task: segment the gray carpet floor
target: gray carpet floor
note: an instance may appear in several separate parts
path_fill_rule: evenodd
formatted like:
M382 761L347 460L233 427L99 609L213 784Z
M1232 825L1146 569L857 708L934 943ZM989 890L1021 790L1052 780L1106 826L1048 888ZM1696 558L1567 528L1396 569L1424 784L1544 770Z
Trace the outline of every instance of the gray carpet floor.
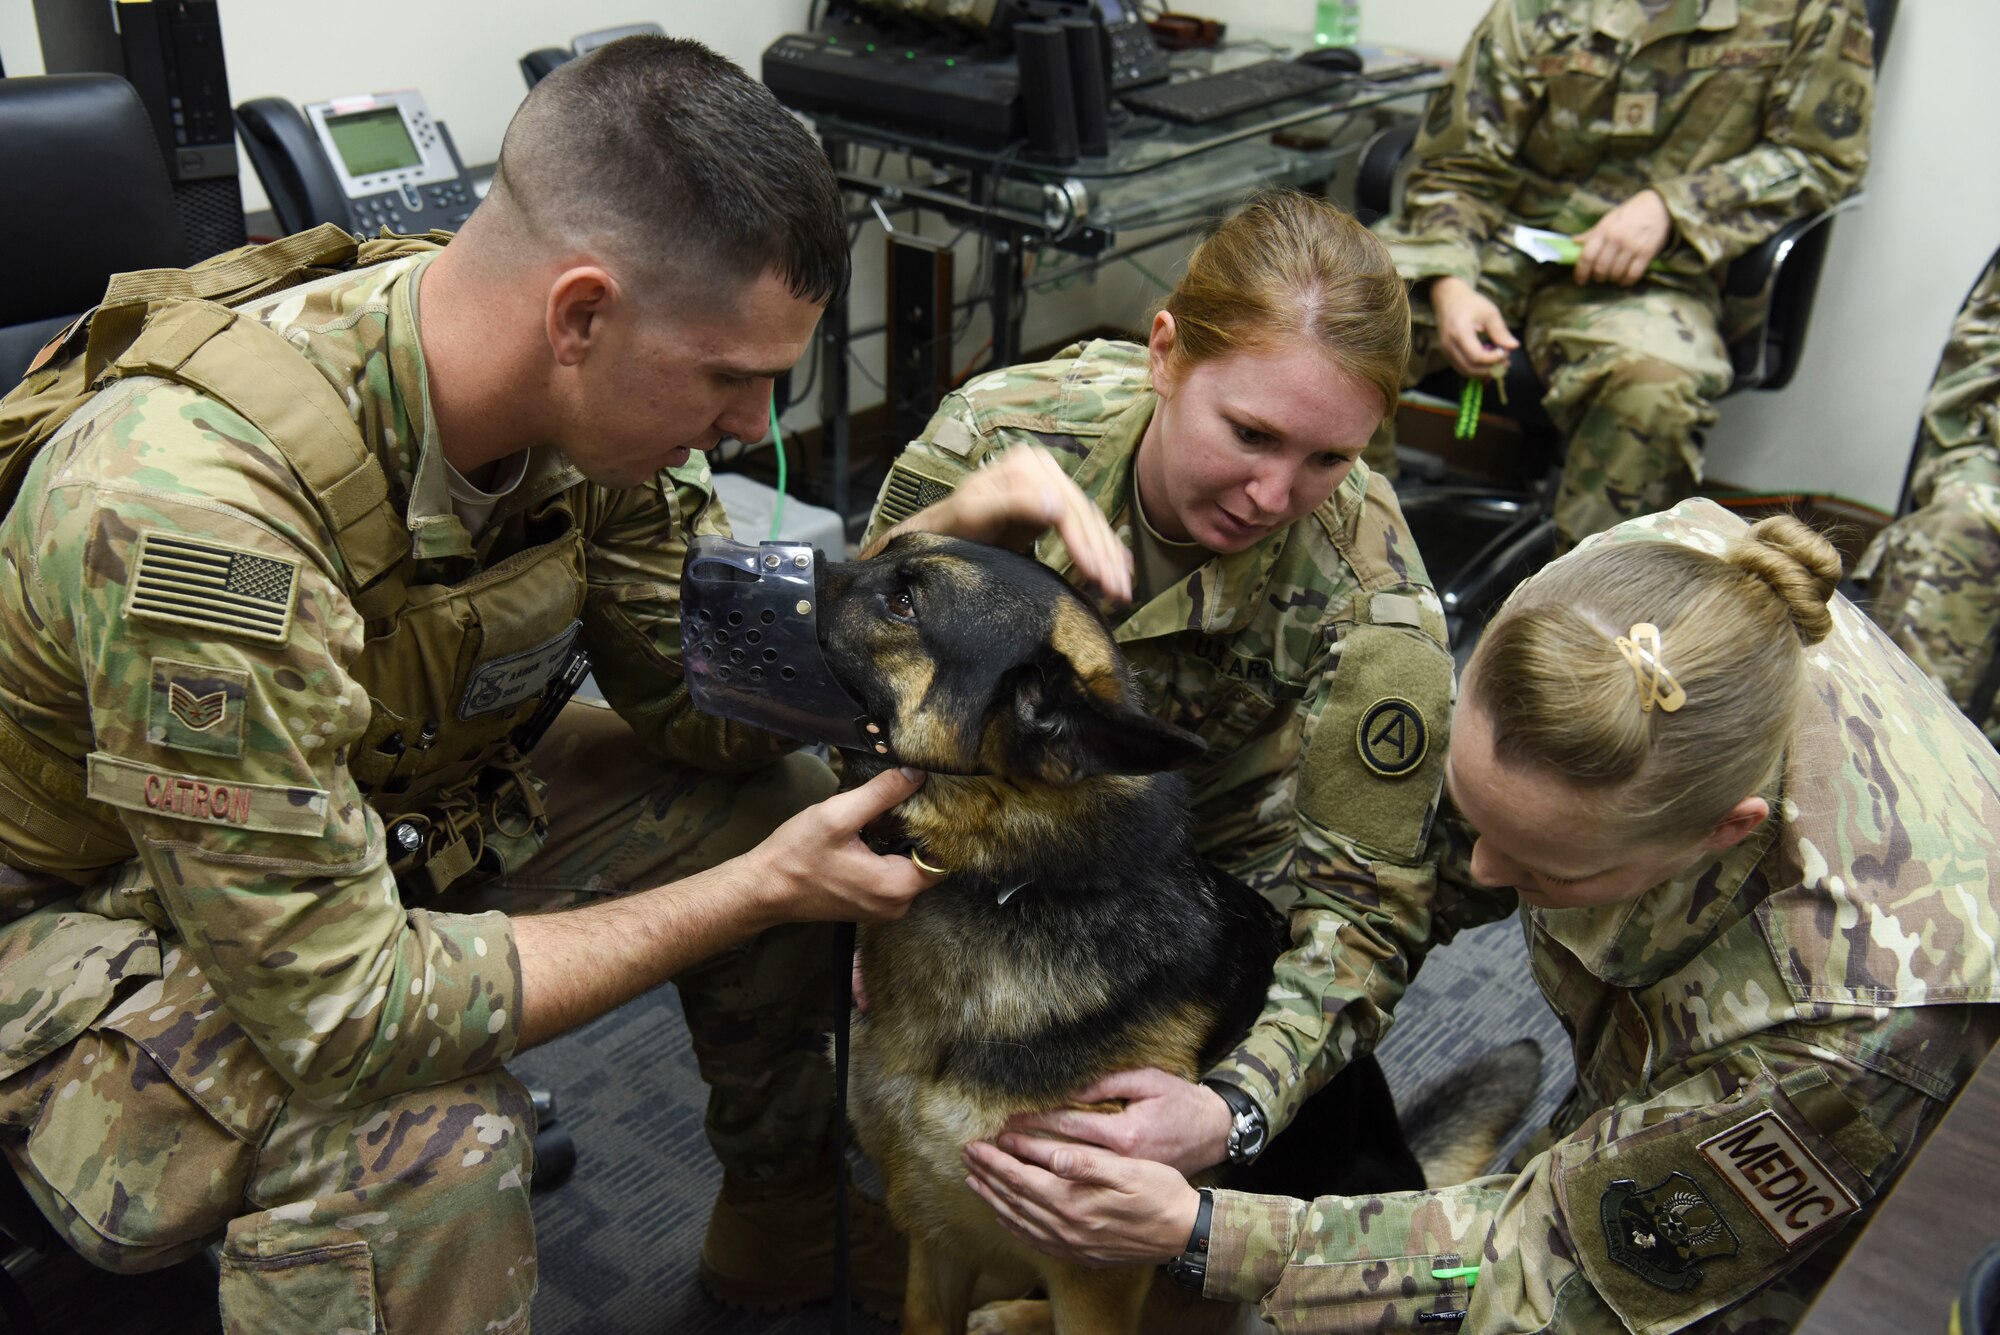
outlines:
M704 1097L674 992L669 986L523 1057L513 1068L525 1080L557 1091L560 1116L580 1150L574 1178L534 1202L543 1268L534 1324L540 1335L815 1335L828 1329L826 1308L774 1315L732 1311L707 1299L694 1276L701 1238L718 1175L700 1130ZM1573 1078L1566 1038L1529 977L1518 920L1510 920L1465 934L1425 963L1380 1054L1397 1100L1405 1106L1428 1085L1479 1053L1526 1035L1540 1041L1545 1055L1538 1100L1516 1135L1517 1143L1546 1121ZM217 1329L212 1284L196 1264L163 1275L129 1278L101 1275L67 1256L39 1258L22 1273L46 1335L180 1335ZM896 1328L857 1312L851 1328L855 1335L887 1335Z

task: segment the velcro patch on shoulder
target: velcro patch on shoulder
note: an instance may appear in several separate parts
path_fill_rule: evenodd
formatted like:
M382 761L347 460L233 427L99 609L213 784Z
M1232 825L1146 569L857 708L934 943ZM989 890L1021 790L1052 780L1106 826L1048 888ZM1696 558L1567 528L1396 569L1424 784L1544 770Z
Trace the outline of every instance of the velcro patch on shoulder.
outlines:
M297 583L299 562L201 539L154 531L142 534L124 609L126 616L187 626L267 642L282 643L289 634Z
M147 739L154 744L177 749L234 757L242 753L244 711L249 675L245 670L156 658L152 660Z
M291 835L318 836L324 832L331 798L325 790L289 786L226 782L139 763L102 752L93 752L88 761L87 797L132 811L205 825Z
M953 469L914 446L905 451L892 467L886 480L877 507L875 523L883 527L893 526L950 495L964 475L964 470Z
M1792 1248L1857 1211L1860 1205L1832 1173L1811 1152L1777 1112L1768 1109L1700 1143L1697 1148L1727 1185L1735 1191L1756 1219L1784 1246Z
M1861 1177L1775 1087L1761 1083L1761 1098L1744 1091L1719 1105L1696 1108L1601 1144L1578 1143L1557 1147L1555 1185L1583 1270L1608 1304L1636 1330L1675 1329L1741 1299L1792 1265L1796 1248L1816 1242L1856 1213L1869 1188Z
M1398 862L1412 862L1421 851L1440 785L1448 742L1452 668L1450 656L1428 637L1390 626L1362 625L1348 631L1321 716L1301 765L1298 810L1330 833Z

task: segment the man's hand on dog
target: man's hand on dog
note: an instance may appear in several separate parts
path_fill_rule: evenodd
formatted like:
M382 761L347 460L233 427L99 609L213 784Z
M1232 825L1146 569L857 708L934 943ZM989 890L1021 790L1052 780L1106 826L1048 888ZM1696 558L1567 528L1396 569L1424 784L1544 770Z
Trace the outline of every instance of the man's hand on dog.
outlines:
M1124 1103L1115 1113L1068 1108L1014 1116L1008 1123L1009 1130L1041 1132L1101 1146L1121 1155L1147 1159L1170 1166L1184 1175L1200 1172L1225 1160L1232 1117L1226 1102L1213 1090L1155 1067L1112 1073L1074 1094L1071 1101L1078 1104Z
M915 793L927 777L919 770L904 767L885 770L857 788L838 793L791 818L745 857L756 865L760 887L770 896L774 922L823 920L894 921L904 916L916 896L942 879L919 870L908 857L876 855L860 838L860 829Z
M1174 1168L1146 1159L1120 1157L1091 1147L1006 1133L996 1143L973 1142L962 1155L969 1172L966 1185L993 1207L1000 1224L1036 1250L1091 1267L1160 1263L1181 1253L1192 1231L1199 1203L1198 1194Z
M966 477L953 493L892 528L862 553L863 559L874 554L893 537L908 531L934 532L1026 552L1052 526L1062 538L1080 576L1112 600L1128 604L1134 595L1131 556L1093 501L1075 483L1046 450L1033 446L1016 446Z

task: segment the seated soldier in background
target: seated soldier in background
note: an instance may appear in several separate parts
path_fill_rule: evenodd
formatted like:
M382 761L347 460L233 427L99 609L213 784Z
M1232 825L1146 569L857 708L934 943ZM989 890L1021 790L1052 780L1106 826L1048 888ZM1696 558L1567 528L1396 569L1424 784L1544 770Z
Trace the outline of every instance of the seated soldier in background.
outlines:
M1435 94L1416 142L1403 214L1378 226L1413 290L1414 348L1406 385L1448 364L1469 378L1500 374L1521 339L1547 390L1543 405L1567 439L1567 457L1555 508L1559 547L1679 498L1700 478L1699 431L1717 420L1713 402L1729 388L1733 368L1720 332L1719 280L1728 263L1792 220L1824 209L1853 190L1866 166L1873 93L1871 35L1862 0L1495 0L1444 89ZM1574 268L1540 264L1511 243L1516 223L1576 236L1582 249ZM1393 414L1366 455L1372 467L1393 470Z
M1856 576L1870 590L1870 617L2000 745L2000 708L1994 701L2000 682L2000 252L1996 252L1968 295L1954 323L1927 398L1919 427L1909 503L1916 508L1881 533L1857 566Z
M863 846L856 832L922 781L899 769L838 797L827 767L771 736L695 714L679 666L680 568L694 536L728 531L702 451L762 434L774 377L800 356L849 265L839 191L819 144L756 81L699 44L646 36L603 46L540 82L508 126L492 191L448 247L420 237L355 244L333 228L244 252L191 278L237 295L251 270L332 275L229 306L182 300L108 301L89 326L90 355L115 358L106 386L6 461L17 490L0 532L0 912L0 1152L69 1245L110 1270L153 1269L221 1240L220 1310L231 1335L344 1330L447 1334L528 1330L537 1267L528 1189L533 1114L507 1059L673 977L711 1093L706 1129L725 1170L702 1273L723 1296L779 1305L828 1292L833 1218L832 1078L819 1049L845 982L828 919L897 917L931 878ZM523 730L571 644L584 646L614 712L571 704L529 759ZM902 1292L899 1240L861 1206L856 1288L893 1298ZM0 440L27 419L52 423L73 339L0 408ZM171 292L158 274L140 274L118 290Z

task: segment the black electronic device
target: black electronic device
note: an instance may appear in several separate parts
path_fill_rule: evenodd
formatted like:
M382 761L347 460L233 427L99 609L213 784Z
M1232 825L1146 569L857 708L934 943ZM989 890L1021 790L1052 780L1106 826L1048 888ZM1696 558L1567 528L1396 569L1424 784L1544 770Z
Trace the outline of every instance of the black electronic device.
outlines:
M1349 81L1352 76L1292 61L1271 60L1179 81L1125 95L1120 100L1132 110L1175 122L1199 125L1287 100L1316 95Z
M1365 69L1365 58L1362 52L1351 46L1330 45L1310 47L1294 58L1298 63L1338 73L1359 74Z
M1078 156L1078 139L1067 38L1061 25L1050 23L1019 23L1012 28L1019 73L1022 117L1026 134L1026 158L1058 165L1072 164Z
M1069 19L1088 19L1095 22L1104 32L1108 54L1107 75L1113 92L1122 92L1167 80L1171 71L1168 54L1157 42L1134 0L1015 0L995 12L1014 21L1061 21Z
M345 97L298 108L280 98L255 98L236 108L236 121L282 230L292 232L332 221L359 234L372 235L380 225L401 232L459 228L477 205L477 196L443 124L432 119L421 93L406 91Z
M172 186L185 240L185 259L189 264L243 244L246 237L217 0L120 0L115 4L75 3L71 0L35 0L35 14L48 74L95 72L117 74L132 84L149 116Z
M1067 42L1072 95L1079 154L1099 158L1107 153L1109 136L1108 126L1109 98L1107 87L1108 44L1104 29L1098 24L1087 19L1064 19L1059 24Z
M764 50L761 79L782 104L806 113L835 115L981 148L1001 148L1020 137L1019 70L1012 52L931 34L892 31L857 21L827 23L810 33L785 34Z

